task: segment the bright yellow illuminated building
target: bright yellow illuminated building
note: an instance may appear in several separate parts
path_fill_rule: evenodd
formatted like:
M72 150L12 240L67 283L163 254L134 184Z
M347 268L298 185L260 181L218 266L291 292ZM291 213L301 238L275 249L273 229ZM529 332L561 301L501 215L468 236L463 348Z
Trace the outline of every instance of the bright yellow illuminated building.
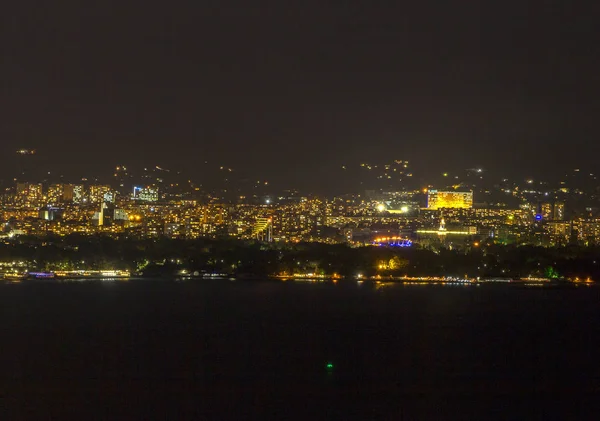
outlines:
M465 209L469 209L473 207L473 191L464 192L448 191L429 190L428 193L427 208L435 210L436 209L460 208Z
M257 218L255 224L253 228L252 235L254 237L260 241L264 241L271 242L272 240L272 218Z

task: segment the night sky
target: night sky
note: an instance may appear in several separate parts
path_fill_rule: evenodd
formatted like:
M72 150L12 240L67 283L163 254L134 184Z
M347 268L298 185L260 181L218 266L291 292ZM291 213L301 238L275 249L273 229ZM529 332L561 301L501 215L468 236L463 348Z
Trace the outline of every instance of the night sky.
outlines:
M241 172L308 188L321 183L324 176L339 175L340 165L407 159L426 172L483 165L487 170L517 175L552 171L553 167L594 166L599 152L600 64L596 2L507 0L501 1L405 1L307 0L295 2L278 0L152 1L46 1L4 2L0 16L2 59L0 63L0 139L3 164L7 164L17 148L35 148L58 171L69 174L110 172L111 167L120 163L177 166L193 173L204 160L230 166Z

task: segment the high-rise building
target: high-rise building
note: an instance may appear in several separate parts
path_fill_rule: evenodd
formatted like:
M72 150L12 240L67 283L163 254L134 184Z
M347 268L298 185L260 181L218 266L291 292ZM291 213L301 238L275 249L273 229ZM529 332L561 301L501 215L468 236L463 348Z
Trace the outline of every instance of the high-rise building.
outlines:
M115 218L115 207L108 203L102 203L100 213L99 211L98 226L111 226Z
M63 184L62 193L62 201L65 202L74 202L74 192L75 186L71 184Z
M151 202L156 202L159 198L158 189L153 187L134 187L132 197L133 200L137 200Z
M61 219L63 213L63 209L49 206L47 207L43 207L39 210L38 217L45 220L52 221L56 220Z
M56 204L62 202L74 202L74 190L75 186L71 184L53 184L48 187L46 195L46 199L48 204Z
M553 208L553 219L556 221L563 221L565 218L565 204L562 202L555 202Z
M36 207L40 206L43 199L43 193L42 184L30 183L17 183L16 192L16 199L18 203L24 206L29 206Z
M560 221L553 221L546 224L546 228L550 235L557 236L568 237L571 233L572 227L570 222Z
M577 222L578 235L580 240L584 241L589 244L596 244L600 243L600 220L585 220Z
M165 223L164 231L164 235L170 238L179 238L184 236L185 234L185 225L177 223Z
M464 208L468 209L473 207L473 192L471 191L464 192L452 191L447 191L429 190L427 200L427 208L431 210L449 208Z
M104 202L110 203L114 203L116 199L116 195L115 192L111 191L105 193L103 199Z
M71 201L77 204L83 203L85 200L85 193L83 185L69 185L69 188L64 192L65 197L65 201Z
M553 203L541 203L538 208L538 213L542 218L543 220L554 221L563 221L565 218L565 204L562 202L555 202Z
M48 187L48 188L46 196L47 202L49 204L56 204L62 201L63 200L64 190L64 184L53 184Z
M541 215L542 219L547 220L551 220L553 216L553 207L551 203L542 203L540 206L538 214Z
M129 216L127 212L123 209L115 209L114 212L114 220L117 221L127 221L129 220Z
M111 187L107 185L91 185L89 188L89 202L93 204L102 203L105 201L105 196L109 193L111 193Z

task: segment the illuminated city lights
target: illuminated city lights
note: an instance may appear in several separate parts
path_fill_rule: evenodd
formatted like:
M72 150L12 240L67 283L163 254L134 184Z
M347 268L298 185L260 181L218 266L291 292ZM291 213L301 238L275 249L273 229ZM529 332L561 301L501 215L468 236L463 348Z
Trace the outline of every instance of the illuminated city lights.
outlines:
M435 190L428 190L427 207L429 209L458 208L472 208L473 204L473 192L467 192L441 191Z
M164 179L177 173L160 166L148 166L139 184L129 177L129 168L123 164L113 168L117 187L97 182L91 177L82 178L80 184L17 182L4 194L0 214L3 229L0 238L8 242L17 241L24 236L43 237L49 235L62 237L74 234L157 240L161 238L193 240L201 238L220 239L226 238L261 243L266 248L271 243L295 245L306 243L344 244L352 248L375 246L382 252L406 253L403 249L415 248L437 251L444 249L468 253L475 248L486 254L489 245L532 244L550 247L576 242L583 245L600 244L600 219L589 206L575 218L565 203L568 195L582 196L580 191L562 182L553 189L544 182L542 191L526 180L514 185L498 184L497 193L509 195L518 206L489 203L487 191L462 191L464 180L452 181L452 190L439 190L428 184L415 189L375 190L331 198L304 196L292 190L274 194L269 190L254 191L261 186L267 186L267 181L251 179L248 191L236 189L233 200L199 191L199 184L186 177L182 180ZM300 266L277 275L284 279L332 279L332 275L320 268ZM405 162L400 164L366 165L360 167L379 177L399 173ZM372 269L390 272L396 265L387 260L380 260ZM361 280L369 278L362 271L354 275ZM109 271L106 277L111 278L120 275ZM30 272L39 274L44 271L36 268ZM473 203L476 195L481 203ZM484 271L487 264L479 264Z
M373 240L373 244L379 246L387 245L393 247L410 247L413 245L413 241L405 238L395 237L380 237L382 238L377 238Z

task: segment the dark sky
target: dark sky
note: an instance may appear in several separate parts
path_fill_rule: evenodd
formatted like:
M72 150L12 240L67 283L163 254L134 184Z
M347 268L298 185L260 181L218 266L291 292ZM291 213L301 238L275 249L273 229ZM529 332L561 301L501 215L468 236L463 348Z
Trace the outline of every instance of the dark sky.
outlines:
M479 165L521 174L537 170L549 171L554 166L595 165L599 151L600 63L597 23L600 10L595 2L506 0L500 1L393 1L319 0L287 1L275 0L155 1L46 1L4 2L0 16L2 59L0 63L1 151L6 162L17 147L33 147L65 172L105 171L120 162L182 167L193 171L197 162L211 161L225 164L252 175L310 186L342 164L408 159L433 171Z

